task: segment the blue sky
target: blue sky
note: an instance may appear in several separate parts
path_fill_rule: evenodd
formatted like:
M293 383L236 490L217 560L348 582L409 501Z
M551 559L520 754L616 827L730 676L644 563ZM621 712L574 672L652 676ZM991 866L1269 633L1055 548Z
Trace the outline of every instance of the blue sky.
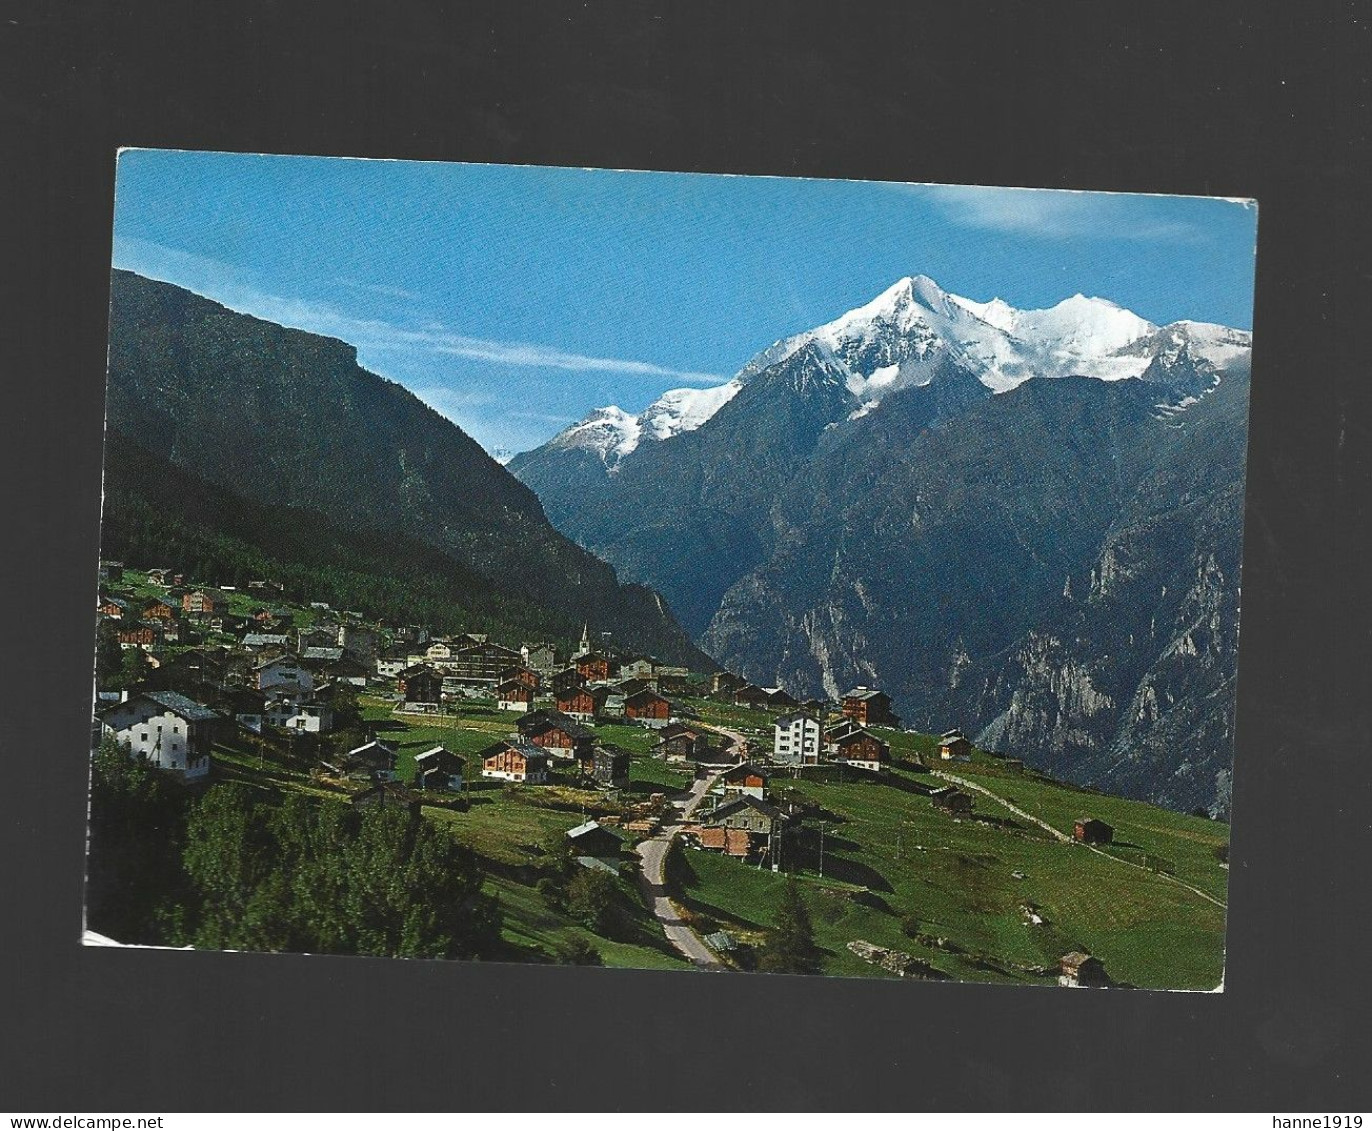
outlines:
M1159 324L1187 317L1251 329L1256 208L1214 199L816 180L135 150L120 154L116 189L114 265L186 287L241 311L354 343L363 365L408 387L491 449L522 450L539 444L594 407L613 403L636 413L669 388L718 384L775 339L825 322L867 301L904 275L926 274L950 291L981 302L997 296L1019 308L1046 307L1076 293L1105 297Z

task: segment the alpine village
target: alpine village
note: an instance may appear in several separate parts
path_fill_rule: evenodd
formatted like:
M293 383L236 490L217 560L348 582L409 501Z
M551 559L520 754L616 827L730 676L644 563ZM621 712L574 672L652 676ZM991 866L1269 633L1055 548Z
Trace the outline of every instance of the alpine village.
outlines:
M306 348L344 350L328 367L360 374L347 347L235 314L163 284L117 275L112 337L106 507L99 578L86 940L180 947L1051 985L1214 990L1223 980L1228 823L1068 783L1036 768L1033 749L980 749L968 718L913 730L894 711L888 687L855 685L827 698L749 682L697 650L650 591L617 584L607 567L559 536L521 534L500 562L404 541L419 523L378 533L224 489L234 469L196 478L190 464L211 465L213 442L179 462L130 438L189 411L137 342L145 327L169 322L194 346L197 320L230 324L240 357L274 360ZM563 606L517 576L522 552L531 577L551 568L602 588ZM481 522L523 523L520 485ZM403 409L427 428L462 434L409 397ZM228 401L206 407L204 431L234 426ZM509 477L492 459L453 449L483 474ZM239 373L234 396L261 391ZM128 310L155 297L156 314Z
M292 899L272 881L317 882L301 860L282 878L279 813L304 814L317 798L338 811L322 826L355 837L369 820L379 823L376 865L395 871L346 896L332 913L370 921L347 951L529 961L1091 985L1217 982L1206 941L1223 927L1225 825L1055 783L1006 753L979 750L954 726L939 736L904 731L880 688L853 687L837 702L799 701L780 687L758 687L725 671L699 672L616 650L612 630L584 631L573 648L546 641L497 641L480 632L434 635L421 625L387 625L318 601L291 602L271 579L215 588L163 566L140 570L101 563L99 704L95 732L97 791L126 794L108 816L95 807L92 926L134 930L142 913L164 941L274 949L317 948L323 940L295 941ZM159 857L177 845L186 875L129 902L128 876L99 891L111 849ZM159 807L163 821L138 830L114 823L136 802ZM407 892L417 900L455 901L467 920L444 932L445 908L396 905ZM183 934L194 920L167 898L183 889L204 900L199 934ZM451 859L426 848L420 832L466 850ZM1185 927L1161 919L1169 904L1196 908ZM184 829L174 830L166 814L185 808ZM438 929L411 925L414 910ZM414 877L427 864L445 872Z

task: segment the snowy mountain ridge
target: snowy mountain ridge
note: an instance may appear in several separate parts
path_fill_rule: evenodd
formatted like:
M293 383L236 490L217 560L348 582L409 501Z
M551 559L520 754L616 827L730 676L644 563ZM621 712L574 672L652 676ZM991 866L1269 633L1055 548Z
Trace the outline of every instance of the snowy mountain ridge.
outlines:
M847 388L860 403L853 416L870 414L893 391L928 384L941 365L951 360L969 371L995 393L1004 393L1031 379L1083 376L1109 381L1143 377L1166 385L1170 374L1185 370L1189 383L1159 407L1181 412L1217 383L1223 370L1246 355L1252 343L1249 332L1185 319L1160 327L1104 298L1076 294L1045 310L1018 310L997 297L982 303L947 292L925 275L904 277L868 302L819 327L780 340L754 356L729 383L705 389L684 388L668 391L637 416L613 405L596 410L549 441L549 449L581 449L597 455L611 472L643 442L663 440L701 427L759 373L781 363L811 343L846 375Z

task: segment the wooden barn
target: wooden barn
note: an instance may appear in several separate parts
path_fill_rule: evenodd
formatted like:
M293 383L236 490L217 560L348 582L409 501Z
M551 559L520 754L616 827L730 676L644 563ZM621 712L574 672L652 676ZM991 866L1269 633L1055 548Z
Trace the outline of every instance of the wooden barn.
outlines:
M1113 827L1103 821L1097 819L1084 817L1075 821L1073 833L1074 840L1090 844L1108 844L1112 842L1114 832Z
M1082 952L1071 952L1062 956L1059 963L1059 985L1069 987L1107 987L1110 983L1101 960Z
M398 755L395 750L379 740L374 740L349 751L339 761L340 767L346 775L367 775L377 781L390 781L394 779Z
M956 816L962 816L969 815L973 808L973 799L970 794L951 786L947 786L932 791L930 797L936 807Z
M970 760L972 747L971 743L959 729L954 729L944 733L938 740L938 755L941 760L947 761L951 760L962 761Z
M622 844L620 837L594 820L589 820L565 833L573 853L579 860L583 858L611 862L617 866L621 856Z
M708 755L710 744L708 733L680 723L669 723L659 731L659 740L653 748L653 753L669 762L676 763L699 760Z
M461 756L439 745L415 756L415 788L426 791L439 790L460 791L463 784L464 761Z

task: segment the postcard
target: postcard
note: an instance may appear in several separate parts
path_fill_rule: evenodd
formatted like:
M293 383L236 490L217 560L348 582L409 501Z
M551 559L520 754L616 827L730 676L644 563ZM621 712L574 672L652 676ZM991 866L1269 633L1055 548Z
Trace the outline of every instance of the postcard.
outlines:
M127 149L118 155L92 746L86 943L699 971L1213 991L1223 984L1256 216L1254 201L1141 194Z

